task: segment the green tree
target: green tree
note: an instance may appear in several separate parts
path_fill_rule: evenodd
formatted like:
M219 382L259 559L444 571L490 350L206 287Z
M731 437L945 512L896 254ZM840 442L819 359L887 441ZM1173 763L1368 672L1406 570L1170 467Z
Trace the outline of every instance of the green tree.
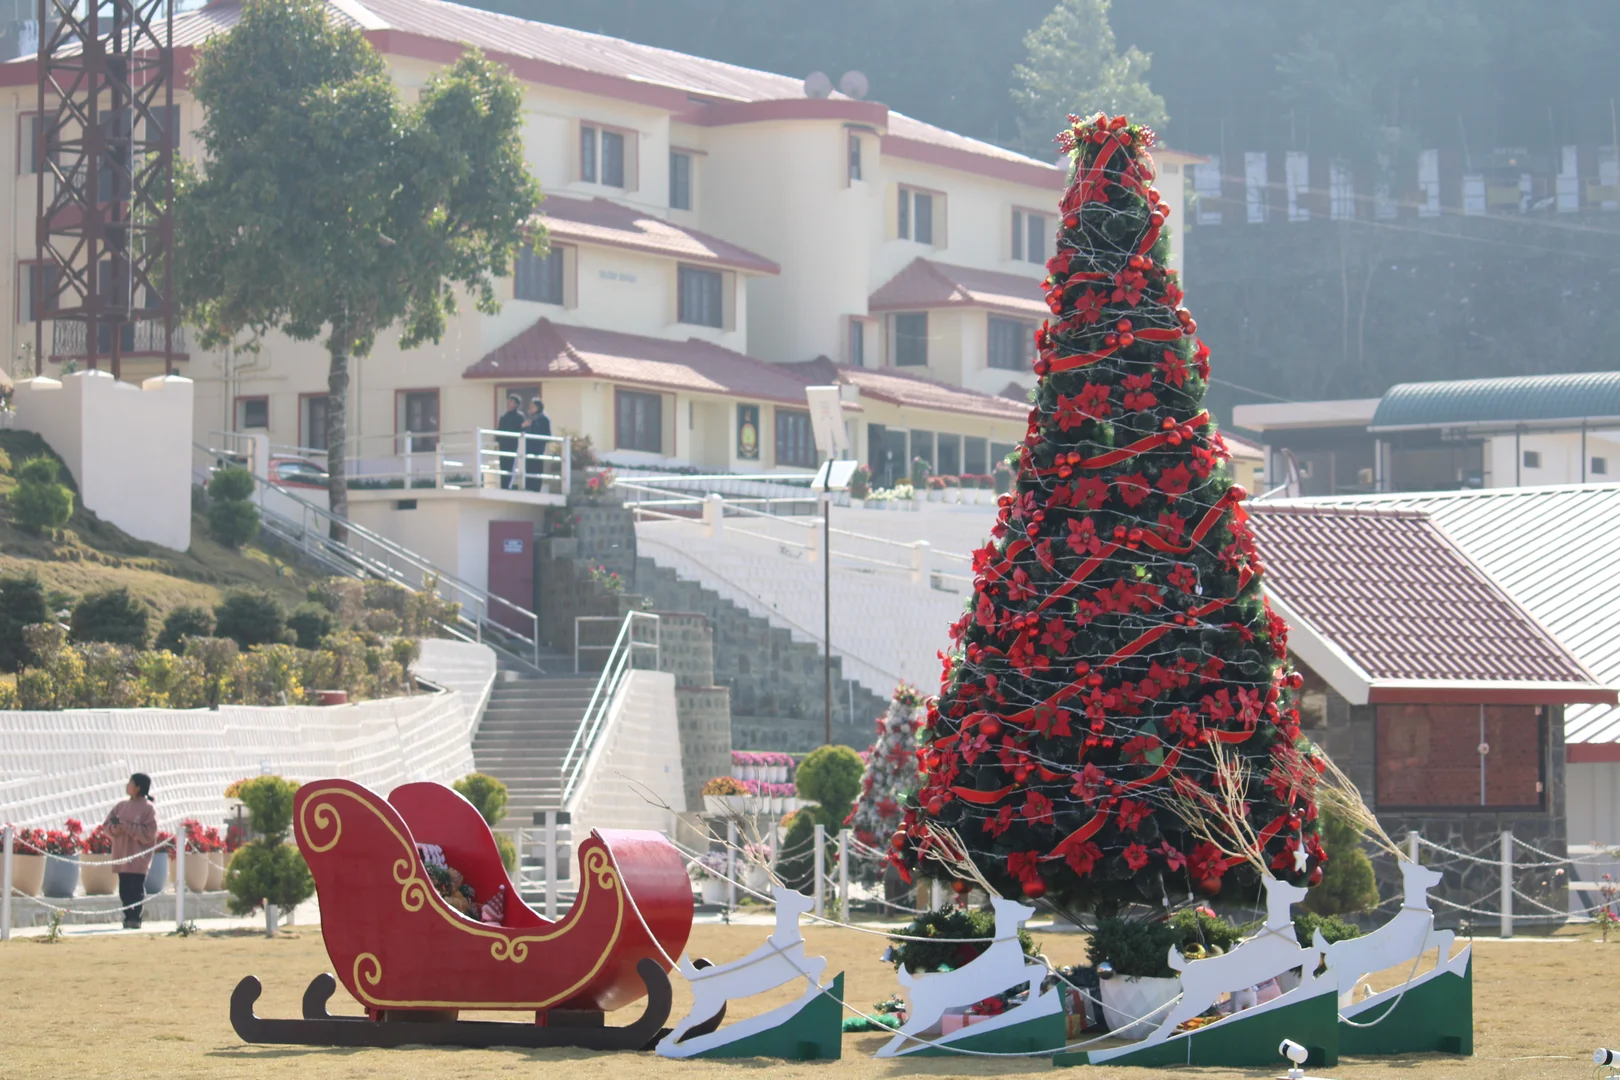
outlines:
M509 273L541 191L523 161L521 89L505 69L473 50L427 81L414 105L403 105L381 58L357 28L337 24L319 0L247 0L237 26L200 47L190 86L205 113L198 134L206 152L206 170L178 169L175 207L177 290L183 309L209 345L223 343L240 331L277 329L300 341L324 335L329 359L327 443L331 509L347 514L347 395L351 357L367 355L380 332L400 323L402 348L439 340L464 288L484 313L498 310L493 278Z
M1152 57L1133 46L1119 52L1109 20L1111 0L1062 0L1025 39L1026 59L1013 69L1011 93L1018 108L1021 143L1028 154L1050 160L1054 155L1050 132L1061 127L1066 114L1090 115L1100 110L1111 116L1124 113L1138 123L1163 127L1168 121L1163 98L1153 92L1146 79Z
M472 773L453 782L452 787L475 807L488 825L492 827L500 822L505 816L508 794L507 786L497 778L481 773Z
M795 771L794 780L798 796L817 804L802 809L793 816L783 840L778 872L788 887L802 890L813 886L814 829L817 824L824 826L827 841L825 866L831 871L836 859L835 837L850 816L853 805L861 790L865 766L857 752L847 746L823 746L809 754Z
M89 593L73 608L70 620L70 635L75 642L103 642L144 648L147 641L150 615L147 606L132 595L126 587L120 586Z
M192 637L210 637L214 632L215 621L213 614L205 608L193 605L183 605L170 611L165 618L155 644L155 649L170 652L178 656L184 652L186 639Z
M260 522L258 509L251 501L255 483L253 476L247 469L239 466L231 466L217 471L209 482L208 491L210 501L207 513L211 530L219 541L229 547L238 548L254 539L258 533Z
M233 639L241 649L246 650L256 645L286 643L293 639L286 626L286 613L279 600L266 590L255 588L232 589L215 609L215 632L219 637Z
M20 525L29 530L37 533L64 527L72 516L74 499L71 489L58 482L60 463L54 458L42 455L25 460L15 471L16 486L7 497Z
M297 784L274 775L260 775L235 785L229 795L241 800L250 813L253 831L261 835L235 852L227 869L225 885L230 895L228 906L233 913L244 916L267 903L283 909L294 907L314 894L314 882L306 863L296 847L286 842L287 831L291 828Z
M1374 868L1361 844L1362 836L1352 823L1323 808L1320 812L1320 836L1328 856L1320 883L1311 889L1303 905L1309 911L1322 916L1352 914L1370 909L1378 903L1378 893Z
M31 573L0 576L0 670L13 672L20 671L32 658L22 632L25 627L46 622L49 617L43 586L37 575Z

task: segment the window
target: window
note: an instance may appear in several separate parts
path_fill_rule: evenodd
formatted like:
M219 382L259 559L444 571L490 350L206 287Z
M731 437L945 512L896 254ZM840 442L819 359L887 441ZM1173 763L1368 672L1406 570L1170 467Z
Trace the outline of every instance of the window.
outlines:
M957 476L963 471L961 457L961 437L953 434L941 433L937 436L937 472L943 476Z
M1528 706L1434 705L1381 705L1377 707L1377 780L1376 799L1378 807L1461 807L1465 806L1538 807L1543 803L1543 772L1544 720L1538 707Z
M622 133L610 131L602 131L600 136L601 152L601 183L607 186L625 188L625 139Z
M537 255L531 246L525 244L519 251L516 263L514 293L515 299L562 305L565 298L565 256L563 247L554 246L544 255Z
M775 411L775 430L776 464L780 466L812 468L818 466L818 456L814 443L809 412L779 408Z
M161 144L166 136L170 149L178 150L180 145L180 105L170 106L152 105L148 111L149 115L145 123L144 139L155 147Z
M307 449L324 451L327 447L328 399L325 394L312 394L301 397L300 435L299 440L301 446Z
M19 173L30 174L40 171L44 156L42 118L40 114L36 113L20 117L19 144Z
M989 473L987 441L983 438L967 436L963 441L963 472L974 475L985 475Z
M595 183L598 177L597 128L590 126L582 125L580 132L580 180Z
M1030 369L1034 358L1034 326L1021 321L991 315L988 319L988 366L992 368L1017 371Z
M236 431L254 430L263 430L268 428L268 398L264 396L253 396L236 398Z
M719 328L724 326L724 299L723 294L724 278L721 272L681 266L678 272L678 322Z
M693 209L692 196L692 158L690 154L671 151L669 164L670 182L669 203L671 209L688 210Z
M1590 472L1595 475L1607 475L1607 457L1592 457L1590 461Z
M633 186L626 180L634 175L633 142L627 145L627 137L635 133L610 129L591 124L582 124L580 128L580 179L585 182L600 183L605 186L627 189Z
M910 435L910 449L912 461L919 458L926 460L932 470L936 462L934 443L935 437L932 431L911 430Z
M853 367L865 367L864 347L865 341L865 322L859 319L851 318L848 324L848 346L847 363Z
M926 366L928 362L928 317L926 312L897 314L893 317L894 337L894 365L899 366Z
M902 186L898 188L897 221L897 236L901 239L910 239L918 243L934 245L936 232L934 209L935 195Z
M1046 260L1046 239L1048 235L1047 219L1043 215L1015 209L1012 213L1011 236L1011 256L1014 261L1025 261L1036 264L1044 264Z
M993 472L995 469L1005 467L1006 458L1018 448L1013 444L991 442L990 447L991 458L987 472Z
M851 132L848 136L848 176L851 181L858 181L862 179L861 142L860 137Z
M60 270L53 265L45 263L30 262L19 264L18 282L20 290L18 300L18 321L23 324L38 321L44 316L48 304L53 301L53 293L61 281ZM59 306L64 298L56 295L54 305Z
M615 394L615 445L617 449L662 453L662 396L655 394L616 389Z
M1541 455L1539 451L1527 450L1523 452L1523 467L1529 469L1537 469L1541 468Z
M400 441L400 452L431 452L438 447L439 419L439 394L437 390L399 391L396 398L396 432L404 436Z

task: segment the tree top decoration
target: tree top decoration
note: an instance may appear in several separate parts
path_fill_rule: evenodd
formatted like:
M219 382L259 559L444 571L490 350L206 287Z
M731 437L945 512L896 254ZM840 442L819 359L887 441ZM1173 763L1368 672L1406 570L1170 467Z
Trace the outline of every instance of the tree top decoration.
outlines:
M1058 140L1073 169L1044 289L1053 316L1036 333L1038 381L1012 493L1003 495L992 537L973 557L974 589L944 660L941 695L928 709L919 752L925 779L892 840L897 864L932 875L960 878L930 847L957 843L998 891L1040 898L1073 915L1110 914L1132 903L1167 906L1183 896L1253 888L1262 873L1314 884L1325 856L1317 835L1314 789L1325 764L1301 734L1291 694L1302 682L1287 662L1286 626L1261 596L1263 569L1242 506L1247 493L1230 481L1227 448L1202 402L1210 376L1209 357L1168 260L1170 207L1153 186L1152 129L1101 115L1076 118Z

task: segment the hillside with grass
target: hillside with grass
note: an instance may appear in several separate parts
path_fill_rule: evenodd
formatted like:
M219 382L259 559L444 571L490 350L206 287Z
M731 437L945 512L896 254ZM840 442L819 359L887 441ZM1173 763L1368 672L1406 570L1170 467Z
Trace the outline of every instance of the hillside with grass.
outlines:
M189 605L212 609L229 589L246 586L267 589L290 608L303 600L315 575L251 542L235 550L212 539L206 517L193 515L191 550L180 553L135 539L83 508L75 489L72 515L62 528L33 531L21 525L8 495L17 487L16 471L27 459L41 455L56 456L42 439L30 432L0 431L0 575L35 573L45 587L52 611L66 610L87 593L121 586L151 607L154 627L173 609ZM59 472L59 481L73 489L74 482L64 465Z

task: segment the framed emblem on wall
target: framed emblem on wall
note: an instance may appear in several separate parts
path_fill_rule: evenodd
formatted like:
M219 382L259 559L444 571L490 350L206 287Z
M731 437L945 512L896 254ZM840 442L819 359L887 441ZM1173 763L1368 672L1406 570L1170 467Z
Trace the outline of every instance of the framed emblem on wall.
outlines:
M737 435L736 456L742 460L758 460L760 456L760 409L758 405L741 404L737 405Z

